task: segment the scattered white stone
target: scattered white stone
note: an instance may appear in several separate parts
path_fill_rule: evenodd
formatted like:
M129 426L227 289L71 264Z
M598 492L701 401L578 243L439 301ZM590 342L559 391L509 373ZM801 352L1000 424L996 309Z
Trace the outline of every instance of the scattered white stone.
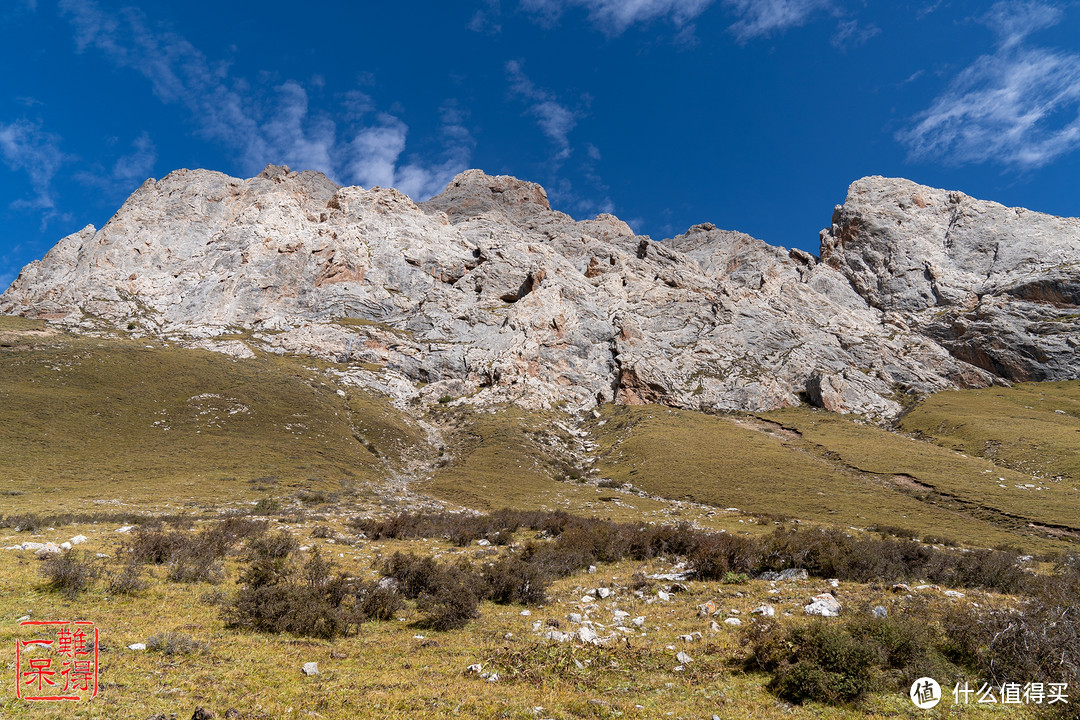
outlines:
M823 593L812 598L812 602L804 607L805 614L810 615L815 615L823 617L835 617L839 616L842 606L831 593Z
M577 613L571 613L568 615L568 619L571 623L578 624L582 623L583 619L581 614Z
M496 671L486 678L488 682L492 682L492 683L500 681L500 676Z
M884 618L888 616L888 611L886 607L882 606L875 606L873 609L873 616L876 618Z
M569 642L575 635L557 630L551 630L544 634L544 639L551 640L558 642Z
M713 619L710 623L710 631L715 633L721 631L721 628L718 623Z
M738 618L731 617L725 619L724 623L728 625L735 626L742 626L742 621Z
M490 541L486 539L482 538L478 540L477 539L476 544L479 546L490 546Z
M77 545L87 541L88 538L80 534L75 536L68 541L72 546Z
M954 590L948 590L944 592L946 596L954 598L962 598L965 596L964 593Z
M645 620L645 616L639 616L632 619L631 622L634 626L639 628L643 626Z
M59 547L63 550L71 550L72 546L70 542L62 542Z
M308 662L303 665L301 670L304 675L309 676L319 675L318 665L317 662Z
M36 552L37 555L53 554L57 554L61 552L61 547L56 544L51 542L47 542L40 548Z
M580 600L581 603L586 604L590 603L595 602L595 598L590 595L584 595Z
M538 620L533 623L532 627L532 631L534 632L538 632L542 629L542 625L541 621Z
M576 634L578 639L583 643L597 644L598 635L591 627L584 625L579 628Z
M466 670L467 673L480 674L482 670L482 664L472 664L467 667Z
M696 639L692 634L682 635L678 636L678 639L688 643L692 642Z
M119 528L114 532L121 533L128 533L132 531L135 527L127 525Z
M135 651L145 651L147 646L143 643L135 643L126 647L130 650Z
M692 658L685 651L681 651L677 653L676 658L681 664L686 665L692 663Z
M772 605L764 604L751 611L754 615L761 615L765 617L775 617L775 609Z
M24 615L16 620L15 622L17 623L21 623L30 620L31 616L29 615Z
M605 588L597 588L596 593L601 599L605 599L611 596L612 592L609 588L603 587Z
M615 610L612 612L613 622L618 623L625 619L630 617L630 614L627 612L619 610Z
M661 590L657 592L657 596L660 600L665 602L670 601L671 597L669 593L665 591Z
M588 573L590 574L594 574L598 571L595 565L590 565L588 568Z
M526 609L521 611L520 615L526 617L531 616L531 611L530 611Z
M108 558L109 556L108 554L104 553L95 553L96 557L101 558Z
M837 579L832 579L828 580L829 585L834 588L838 588L839 586L839 580Z

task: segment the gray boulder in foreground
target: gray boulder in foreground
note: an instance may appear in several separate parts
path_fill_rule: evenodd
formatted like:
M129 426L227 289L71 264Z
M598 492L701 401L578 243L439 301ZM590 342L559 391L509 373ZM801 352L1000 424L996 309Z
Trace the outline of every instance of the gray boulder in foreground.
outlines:
M830 229L822 232L821 259L704 223L662 243L638 235L612 214L581 221L551 209L543 187L470 169L456 177L441 195L419 204L393 189L340 187L319 173L270 166L247 181L204 170L181 170L143 184L101 230L88 227L61 240L43 259L27 266L0 299L0 312L44 318L87 332L118 328L247 358L255 345L274 352L307 353L339 362L343 378L404 399L468 398L467 402L581 409L603 402L664 404L705 411L776 409L809 401L826 409L887 420L899 414L903 397L1014 380L1077 377L1080 222L1007 207L904 181L873 177L854 182Z

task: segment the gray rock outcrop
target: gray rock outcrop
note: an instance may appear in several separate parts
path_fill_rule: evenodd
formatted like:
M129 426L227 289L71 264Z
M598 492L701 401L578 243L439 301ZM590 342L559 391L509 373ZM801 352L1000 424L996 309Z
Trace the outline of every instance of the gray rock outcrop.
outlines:
M974 199L962 193L925 187L906 180L873 177L860 180L851 185L844 205L836 208L831 229L821 232L821 260L842 272L872 307L901 314L914 329L936 341L961 360L1009 380L1059 380L1077 377L1078 327L1080 296L1080 219L1058 217Z
M900 413L903 397L1009 379L1075 378L1080 222L1011 209L897 180L858 180L822 238L822 260L703 223L663 243L638 235L611 214L580 222L550 208L545 190L536 184L470 170L456 177L442 194L420 205L394 189L339 187L320 174L269 165L259 176L244 181L205 170L181 170L143 184L102 229L86 228L62 240L40 261L29 264L0 299L0 312L36 316L86 331L118 327L244 357L250 344L276 352L307 353L340 362L343 376L403 399L466 398L468 402L512 402L532 407L586 408L600 402L661 403L707 411L772 409L806 402L886 420Z

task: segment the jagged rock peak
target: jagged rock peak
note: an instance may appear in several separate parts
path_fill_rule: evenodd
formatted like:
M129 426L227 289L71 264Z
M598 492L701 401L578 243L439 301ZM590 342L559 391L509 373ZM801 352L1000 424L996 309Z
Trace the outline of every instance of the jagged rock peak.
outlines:
M523 213L550 212L551 208L545 189L537 184L506 175L491 176L478 169L470 169L458 174L442 193L422 204L426 207L446 212L448 216L472 216L495 210L509 211L514 214Z
M846 275L856 290L875 308L907 314L920 328L959 358L1011 380L1066 379L1077 375L1077 306L1080 301L1080 218L1064 218L972 198L964 193L927 187L908 180L874 176L861 179L851 185L844 204L835 208L831 227L821 232L821 260Z
M944 389L982 386L1004 379L1077 377L1078 221L1023 212L898 180L871 177L856 182L822 238L822 259L703 223L668 241L653 242L610 214L581 222L552 209L540 185L470 169L456 177L442 194L419 205L392 188L340 187L321 174L272 166L247 181L206 170L182 170L141 186L101 230L88 227L61 240L42 260L29 264L0 300L0 312L46 317L76 329L125 328L234 353L238 327L263 351L305 353L340 361L344 376L404 400L456 397L468 402L585 408L600 402L656 402L709 411L773 409L810 401L827 409L885 419L898 415L907 399Z

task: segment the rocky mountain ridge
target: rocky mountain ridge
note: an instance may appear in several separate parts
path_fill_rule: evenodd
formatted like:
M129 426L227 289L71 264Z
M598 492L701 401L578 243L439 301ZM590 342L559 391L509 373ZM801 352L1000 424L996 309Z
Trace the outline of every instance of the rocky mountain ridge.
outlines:
M241 356L260 351L305 353L336 361L343 380L376 388L402 401L444 399L580 409L603 402L660 403L708 411L773 409L805 402L886 421L899 415L907 399L946 389L1008 381L1075 378L1080 370L1080 221L1011 208L906 181L873 177L856 181L821 237L821 259L705 223L661 243L639 235L611 214L580 222L550 208L544 188L515 178L466 170L437 197L419 204L394 189L339 187L321 174L271 166L247 181L204 170L181 170L143 184L100 231L90 226L61 240L42 260L29 264L0 299L0 312L44 318L84 332L122 328Z

